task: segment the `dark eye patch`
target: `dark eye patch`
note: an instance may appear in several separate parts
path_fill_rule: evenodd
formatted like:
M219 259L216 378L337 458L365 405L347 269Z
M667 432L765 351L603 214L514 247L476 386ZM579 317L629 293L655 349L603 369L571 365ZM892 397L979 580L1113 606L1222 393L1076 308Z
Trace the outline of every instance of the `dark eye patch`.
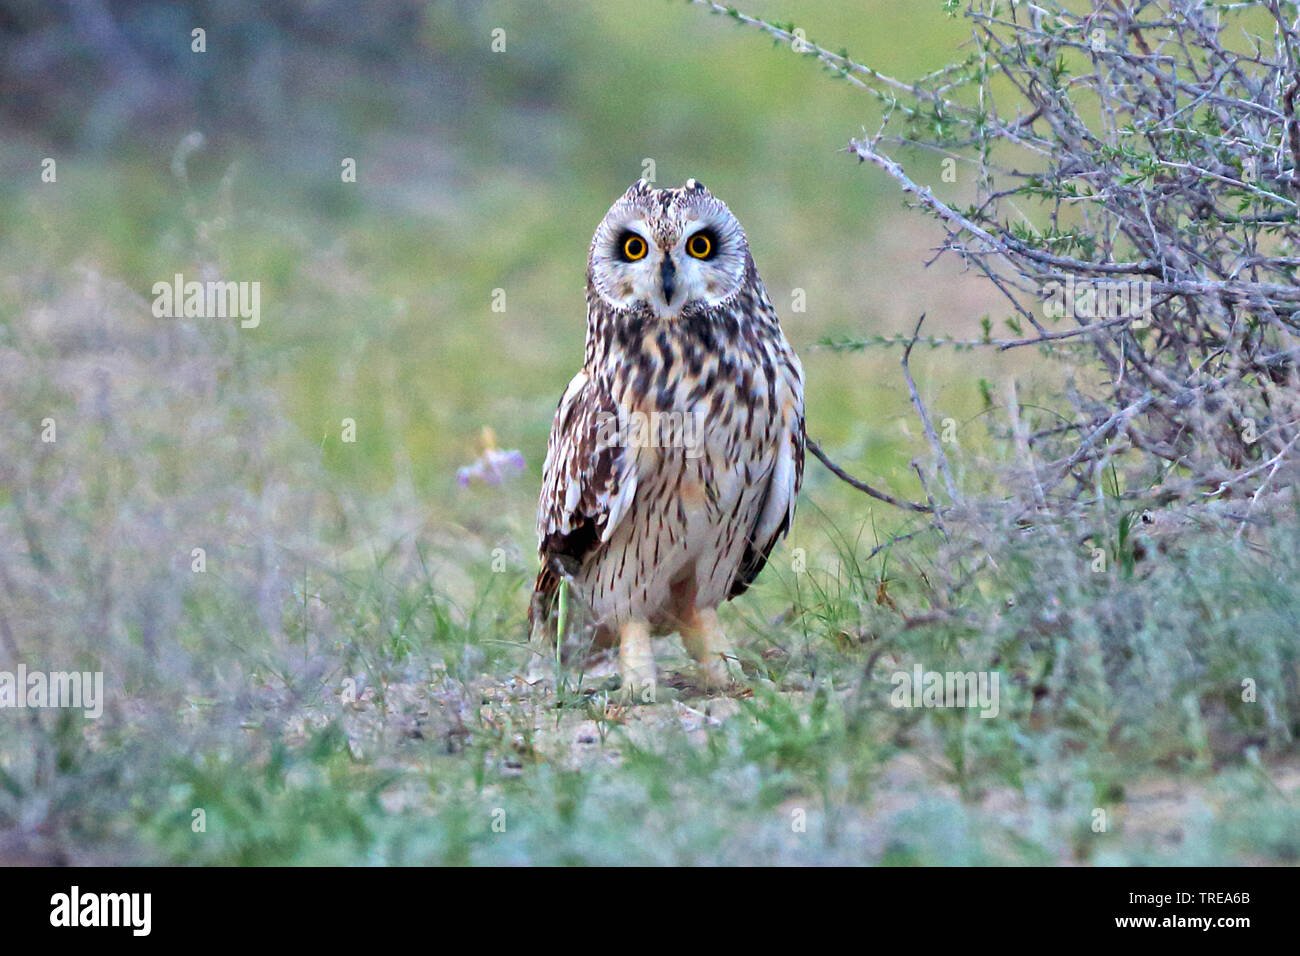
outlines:
M696 232L687 239L686 246L687 253L694 258L707 261L713 258L717 255L719 247L718 235L712 228L707 227Z
M642 236L630 230L624 230L618 237L615 243L615 254L622 262L634 262L644 258L648 251L648 244Z

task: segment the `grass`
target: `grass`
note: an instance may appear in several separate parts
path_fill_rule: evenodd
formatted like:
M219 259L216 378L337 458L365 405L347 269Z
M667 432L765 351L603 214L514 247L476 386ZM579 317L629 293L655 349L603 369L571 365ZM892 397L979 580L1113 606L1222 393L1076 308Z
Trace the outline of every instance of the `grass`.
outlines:
M223 360L230 337L200 326L184 343L184 357L137 347L132 368L111 365L117 348L92 333L48 361L51 385L28 394L29 370L5 380L24 421L58 397L55 414L76 421L82 397L63 366L109 369L108 417L79 423L42 457L11 455L16 492L4 515L46 561L6 559L7 621L35 663L55 667L71 658L108 671L111 699L104 720L91 724L68 712L6 726L0 812L11 837L60 859L233 864L394 863L819 863L1294 862L1300 849L1294 733L1297 716L1297 524L1291 515L1248 548L1221 532L1202 533L1138 560L1128 515L1102 507L1083 524L991 538L987 549L949 551L934 534L864 557L874 531L810 502L804 513L805 561L782 552L755 592L725 614L753 676L752 698L705 698L674 677L675 699L629 709L616 705L601 674L564 671L558 692L530 690L518 680L528 573L521 555L501 563L491 521L450 530L399 493L357 495L260 398L257 359ZM924 669L997 672L1003 683L998 716L891 706L892 673ZM128 291L95 285L87 298L125 334L149 329ZM204 574L189 571L189 543L216 535ZM686 671L682 651L668 640L658 650L669 675ZM1106 572L1095 573L1088 540L1113 542ZM491 507L499 490L476 489L466 507ZM119 604L98 633L100 599ZM255 463L255 487L228 481ZM1254 703L1240 700L1246 678L1259 689ZM15 321L9 331L26 343L33 329ZM978 537L976 529L951 527L954 540ZM66 332L77 312L60 301ZM217 415L209 434L188 428ZM529 495L526 481L499 493ZM194 388L196 367L213 376Z
M888 349L847 356L811 347L820 340L907 329L928 309L936 332L973 339L990 296L969 279L919 267L935 237L906 225L891 196L835 150L867 118L845 89L707 17L701 36L603 12L505 20L519 57L474 72L465 85L476 109L404 138L357 107L361 184L350 193L269 146L217 135L193 158L187 190L168 171L172 141L60 160L59 185L4 186L0 239L0 394L10 426L0 439L1 628L30 667L103 669L110 699L98 722L69 711L0 717L0 860L196 864L651 863L1295 863L1300 847L1298 522L1284 513L1241 543L1217 528L1136 549L1132 519L1105 502L1068 522L1023 532L989 517L949 526L950 540L847 489L811 461L797 526L751 593L723 611L752 679L752 697L706 697L694 689L675 639L657 646L669 693L657 704L624 709L610 696L607 670L561 669L556 686L524 686L523 616L534 567L532 517L550 412L582 349L580 265L593 223L654 152L664 181L698 175L737 209L808 373L810 430L852 469L909 497L924 494L910 462L930 456ZM964 484L996 498L1010 450L980 381L1017 376L1025 415L1051 403L1052 368L1029 354L1002 358L918 347L912 365L927 402L960 425L949 453ZM158 278L203 271L262 282L263 326L255 331L205 320L155 321L145 293ZM952 44L942 31L902 31L909 44L883 43L870 17L912 18L908 3L854 16L820 3L808 7L809 35L845 34L884 68L918 74L945 61ZM893 674L923 669L999 674L999 715L892 707ZM528 472L498 487L457 488L454 471L477 456L483 427L527 458ZM469 24L430 23L435 50L473 59L475 29L508 14L492 3ZM46 143L3 137L0 165L19 171ZM645 88L663 91L642 115L627 112ZM808 291L807 313L787 310L794 287ZM44 417L57 419L58 442L38 440ZM557 69L567 61L605 63L605 72ZM1102 542L1107 570L1093 573L1093 542ZM868 557L874 547L910 530L922 532ZM342 440L341 419L357 421L357 442ZM490 311L495 288L506 289L507 312Z

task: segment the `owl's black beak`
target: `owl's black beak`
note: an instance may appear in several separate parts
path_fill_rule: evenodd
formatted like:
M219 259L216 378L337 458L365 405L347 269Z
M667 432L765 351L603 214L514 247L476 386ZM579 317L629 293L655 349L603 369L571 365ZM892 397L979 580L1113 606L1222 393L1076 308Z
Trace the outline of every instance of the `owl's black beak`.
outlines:
M661 262L660 268L661 284L665 303L671 304L676 290L676 267L670 255L665 254Z

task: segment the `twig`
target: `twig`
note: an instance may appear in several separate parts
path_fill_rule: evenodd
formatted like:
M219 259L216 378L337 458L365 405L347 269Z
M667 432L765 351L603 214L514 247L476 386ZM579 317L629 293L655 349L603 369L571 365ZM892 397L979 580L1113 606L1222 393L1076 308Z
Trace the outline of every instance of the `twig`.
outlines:
M1058 485L1076 464L1082 460L1094 444L1118 425L1145 408L1155 401L1155 394L1148 393L1137 401L1116 412L1091 433L1079 447L1059 468L1059 472L1043 490L1050 491Z
M901 361L902 371L914 406L921 420L926 437L938 459L940 469L945 481L950 500L955 504L960 503L961 499L946 456L916 387L915 383L910 372L909 363L910 354L917 340L921 326L926 316L922 313L915 328L911 339L904 349Z
M888 540L873 547L862 560L864 564L878 554L893 547L895 544L910 540L928 531L938 530L938 525L933 523L922 528L909 532L892 535Z
M1017 450L1026 463L1032 482L1037 507L1043 509L1046 504L1042 487L1029 443L1027 430L1021 417L1015 378L1011 376L1006 383L1006 404L1008 416Z
M930 492L923 472L918 461L914 458L910 463L911 467L916 474L932 510L934 514L935 524L946 539L948 534L946 527L943 523L939 513L938 507L934 497Z
M811 437L805 437L806 448L822 462L828 470L842 481L872 497L901 509L924 513L933 513L933 508L919 503L898 499L849 474L832 460Z
M1300 89L1300 77L1297 77L1287 88L1282 97L1286 122L1287 141L1293 164L1291 176L1291 183L1294 189L1300 190L1300 123L1297 119L1294 104L1297 93Z

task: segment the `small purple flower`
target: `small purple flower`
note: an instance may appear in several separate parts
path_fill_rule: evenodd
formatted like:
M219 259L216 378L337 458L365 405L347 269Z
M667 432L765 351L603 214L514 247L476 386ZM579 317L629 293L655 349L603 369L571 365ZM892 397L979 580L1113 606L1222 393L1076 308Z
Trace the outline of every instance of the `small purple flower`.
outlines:
M462 487L468 487L472 481L477 480L491 486L498 486L505 480L515 474L520 473L525 469L525 458L519 450L504 450L489 448L480 458L471 465L457 469L457 482Z

